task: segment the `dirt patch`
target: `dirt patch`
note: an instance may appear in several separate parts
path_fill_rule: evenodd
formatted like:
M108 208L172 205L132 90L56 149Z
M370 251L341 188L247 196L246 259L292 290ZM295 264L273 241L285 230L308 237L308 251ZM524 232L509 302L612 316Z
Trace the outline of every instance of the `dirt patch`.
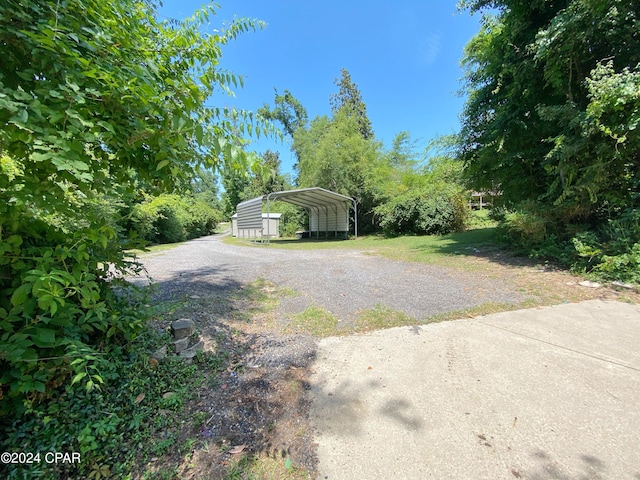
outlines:
M226 359L224 370L209 374L205 361L201 373L206 379L167 432L159 432L157 441L161 442L171 434L174 438L172 448L164 455L152 458L137 478L169 478L194 479L255 478L293 479L314 478L317 463L309 418L309 380L311 363L315 360L316 342L312 336L284 334L274 330L269 318L277 291L271 284L259 282L235 291L190 292L167 315L172 318L192 318L205 344L205 351Z

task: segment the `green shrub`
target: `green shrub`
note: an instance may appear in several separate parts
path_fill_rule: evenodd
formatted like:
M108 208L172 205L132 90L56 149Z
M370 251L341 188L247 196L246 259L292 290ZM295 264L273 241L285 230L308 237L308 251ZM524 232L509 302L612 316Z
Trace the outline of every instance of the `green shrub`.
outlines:
M29 225L30 232L18 231L0 243L0 279L3 293L0 297L0 415L31 408L34 404L51 396L57 385L68 384L84 385L89 390L102 384L101 372L106 363L101 351L111 343L134 338L142 327L144 320L138 313L142 298L136 299L136 291L114 275L115 271L122 273L127 267L120 254L115 233L110 227L83 229L70 234L51 229L45 224L34 220ZM48 235L39 242L36 231L44 232Z
M464 198L459 189L447 185L418 190L411 190L390 200L374 209L380 220L380 225L385 233L390 235L409 234L446 234L463 229L468 213Z
M574 270L586 273L590 273L600 278L608 280L617 280L640 283L640 209L629 208L625 210L618 217L609 219L607 223L597 231L586 231L575 236L572 241L577 257L572 266Z
M127 226L129 231L134 233L140 238L148 242L154 242L158 236L157 225L156 225L159 214L157 206L151 203L151 199L148 199L141 203L137 204L132 207L131 212L128 216L128 222Z
M10 411L0 418L0 427L3 433L3 450L17 452L76 452L81 454L81 463L72 465L68 464L50 465L43 461L29 465L8 465L3 478L124 478L131 472L134 462L154 453L154 445L148 441L160 430L164 430L174 421L170 416L180 413L186 400L196 392L202 379L198 374L199 369L214 373L225 365L224 354L216 357L209 353L200 353L191 365L183 361L166 359L158 363L150 362L149 352L170 341L169 335L155 333L149 329L144 331L135 341L123 346L113 345L103 352L110 360L101 371L104 383L101 389L80 389L67 385L56 388L54 398L35 403L25 412ZM162 398L166 392L173 392L172 397ZM157 414L160 409L165 410L162 415Z
M512 244L519 248L530 249L543 243L546 236L546 223L544 219L536 213L525 209L506 212L500 226L506 233Z
M221 220L221 215L219 211L209 205L206 201L188 196L182 196L174 194L164 194L156 197L149 197L141 203L134 206L130 215L130 221L131 229L140 237L152 243L173 243L195 238L213 233L217 225Z
M542 212L533 204L522 204L515 210L504 210L499 212L501 229L505 232L505 238L510 246L533 257L551 260L571 268L575 273L588 274L599 279L640 283L640 208L628 208L620 212L609 213L610 217L605 221L599 219L589 224L587 218L583 219L583 223L562 223L562 212ZM597 228L591 225L602 225Z

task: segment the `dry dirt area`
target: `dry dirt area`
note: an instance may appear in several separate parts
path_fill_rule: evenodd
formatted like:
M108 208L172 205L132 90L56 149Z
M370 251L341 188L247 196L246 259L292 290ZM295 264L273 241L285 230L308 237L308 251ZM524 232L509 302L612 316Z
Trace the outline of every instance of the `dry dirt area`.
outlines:
M302 330L291 333L291 318L310 305L320 304L315 289L305 283L305 264L287 276L273 266L275 260L291 268L300 252L269 251L224 245L216 238L209 242L191 243L165 253L143 259L150 274L158 280L157 301L176 303L165 320L186 317L194 320L208 351L226 354L226 368L204 383L187 407L176 445L188 445L150 463L146 473L172 471L166 478L196 479L253 478L283 479L316 478L316 461L313 432L309 418L309 379L316 353L316 336ZM414 319L415 323L452 319L504 310L594 299L640 302L640 294L628 289L592 288L579 285L582 280L550 266L538 265L522 259L506 258L496 251L470 257L457 257L455 267L439 267L436 273L444 278L463 276L462 284L451 281L451 289L461 293L448 299L451 306ZM317 265L325 260L336 273L349 260L332 257L330 252L305 252L313 256ZM491 287L469 306L467 289L493 284L504 290L495 293L497 301L491 302ZM363 273L360 287L375 303L379 298L373 287L389 290L400 287L392 284L371 285ZM392 261L394 269L414 276L419 265ZM331 313L331 299L319 306ZM420 290L420 285L405 285L401 288ZM434 274L433 266L425 266L427 274ZM390 262L380 257L369 257L378 262ZM349 324L344 334L356 328L354 324ZM349 318L348 312L339 314ZM194 261L200 255L203 261ZM505 295L514 301L505 301Z

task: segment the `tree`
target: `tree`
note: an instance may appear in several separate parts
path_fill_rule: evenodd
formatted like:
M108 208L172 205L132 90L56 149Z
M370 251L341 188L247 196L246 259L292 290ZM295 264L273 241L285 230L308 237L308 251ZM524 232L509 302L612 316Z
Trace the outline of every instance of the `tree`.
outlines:
M307 130L299 129L294 137L294 145L300 155L298 183L300 187L322 187L353 198L358 202L359 231L370 231L375 228L373 221L373 209L381 192L376 181L379 169L383 167L380 152L381 144L372 139L366 139L362 137L356 117L349 115L344 109L337 112L333 119L324 116L315 118Z
M289 90L285 89L281 96L275 89L275 105L272 110L268 104L264 104L257 112L268 120L279 121L283 126L285 133L292 138L295 132L300 128L306 128L308 121L308 116L306 110L300 101L294 97Z
M438 137L429 144L425 152L420 166L413 150L415 143L405 131L395 137L392 148L386 156L389 160L389 167L380 183L386 193L374 209L377 220L385 233L393 235L406 234L445 234L464 228L468 210L465 191L460 177L461 163L456 157L457 137L452 135Z
M400 171L409 171L414 169L417 163L415 150L416 148L416 142L412 140L409 132L404 131L397 134L392 141L392 147L389 153L389 162L392 167Z
M251 173L243 172L238 172L225 175L223 180L223 184L225 189L224 198L224 208L225 214L229 217L235 213L237 205L240 202L273 192L285 190L291 187L291 183L287 175L282 175L280 171L281 163L278 153L267 150L262 156L260 160L260 168Z
M640 61L640 38L636 35L640 24L640 7L634 2L611 0L600 2L577 0L562 2L526 2L509 0L492 2L483 1L463 2L464 6L476 10L489 5L498 8L498 17L485 17L481 31L465 49L466 87L469 97L463 113L462 152L468 174L476 188L501 188L506 200L512 202L524 200L543 203L560 223L580 219L597 220L602 204L630 206L636 202L630 192L637 186L638 156L635 123L638 105L637 95L622 93L637 91L636 75ZM615 119L617 133L611 134L605 119ZM612 89L621 94L618 104L614 106Z
M633 272L640 268L640 197L637 192L640 184L640 57L640 3L621 0L568 0L559 2L508 0L463 1L461 5L474 11L489 6L497 9L497 16L484 18L482 30L465 48L467 102L462 117L461 154L466 166L466 174L475 188L501 189L506 203L519 210L506 220L516 237L572 239L577 252L584 260L581 268L598 270L611 278L619 275L639 281L640 277Z
M184 21L157 21L154 2L142 0L35 2L7 0L0 4L0 44L5 55L0 66L0 333L0 413L10 408L24 408L64 384L84 384L89 389L101 383L99 350L119 339L132 339L144 326L144 318L118 289L126 286L121 279L129 266L124 253L125 245L101 207L104 197L133 196L139 181L158 191L187 186L197 167L245 168L249 160L242 150L237 128L251 123L251 118L204 104L215 90L228 90L242 81L217 67L223 46L243 32L260 27L262 23L239 19L214 36L201 33L215 9L207 6Z
M294 134L300 129L305 129L308 124L308 116L306 110L300 101L293 96L290 91L285 89L281 96L275 89L275 107L271 108L265 103L258 111L259 115L268 120L280 122L289 138L293 140ZM299 154L292 143L292 149L299 163ZM298 167L296 162L294 169Z
M341 77L333 82L340 88L337 94L332 94L330 98L330 103L334 116L340 111L344 111L349 116L353 116L356 120L358 126L358 130L364 139L373 139L374 135L371 123L367 115L366 109L366 105L363 100L361 93L357 85L351 79L349 72L344 67L341 71Z

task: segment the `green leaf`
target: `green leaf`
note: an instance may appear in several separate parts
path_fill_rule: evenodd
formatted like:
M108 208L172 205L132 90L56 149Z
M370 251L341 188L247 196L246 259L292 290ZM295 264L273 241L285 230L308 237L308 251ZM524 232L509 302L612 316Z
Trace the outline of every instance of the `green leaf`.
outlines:
M14 292L11 298L11 303L14 307L20 305L24 303L28 297L29 293L31 293L32 285L31 283L27 283L18 287Z
M83 379L87 374L87 373L83 371L84 372L79 372L79 373L75 375L71 383L71 385L73 385Z
M52 346L55 342L55 331L50 329L42 328L37 328L34 336L33 337L35 345L41 347L48 347Z
M170 160L166 159L159 162L156 168L156 171L158 171L170 164Z
M19 110L17 114L10 120L13 122L18 122L24 125L25 124L27 123L29 117L28 112L26 109L22 109L24 110Z

